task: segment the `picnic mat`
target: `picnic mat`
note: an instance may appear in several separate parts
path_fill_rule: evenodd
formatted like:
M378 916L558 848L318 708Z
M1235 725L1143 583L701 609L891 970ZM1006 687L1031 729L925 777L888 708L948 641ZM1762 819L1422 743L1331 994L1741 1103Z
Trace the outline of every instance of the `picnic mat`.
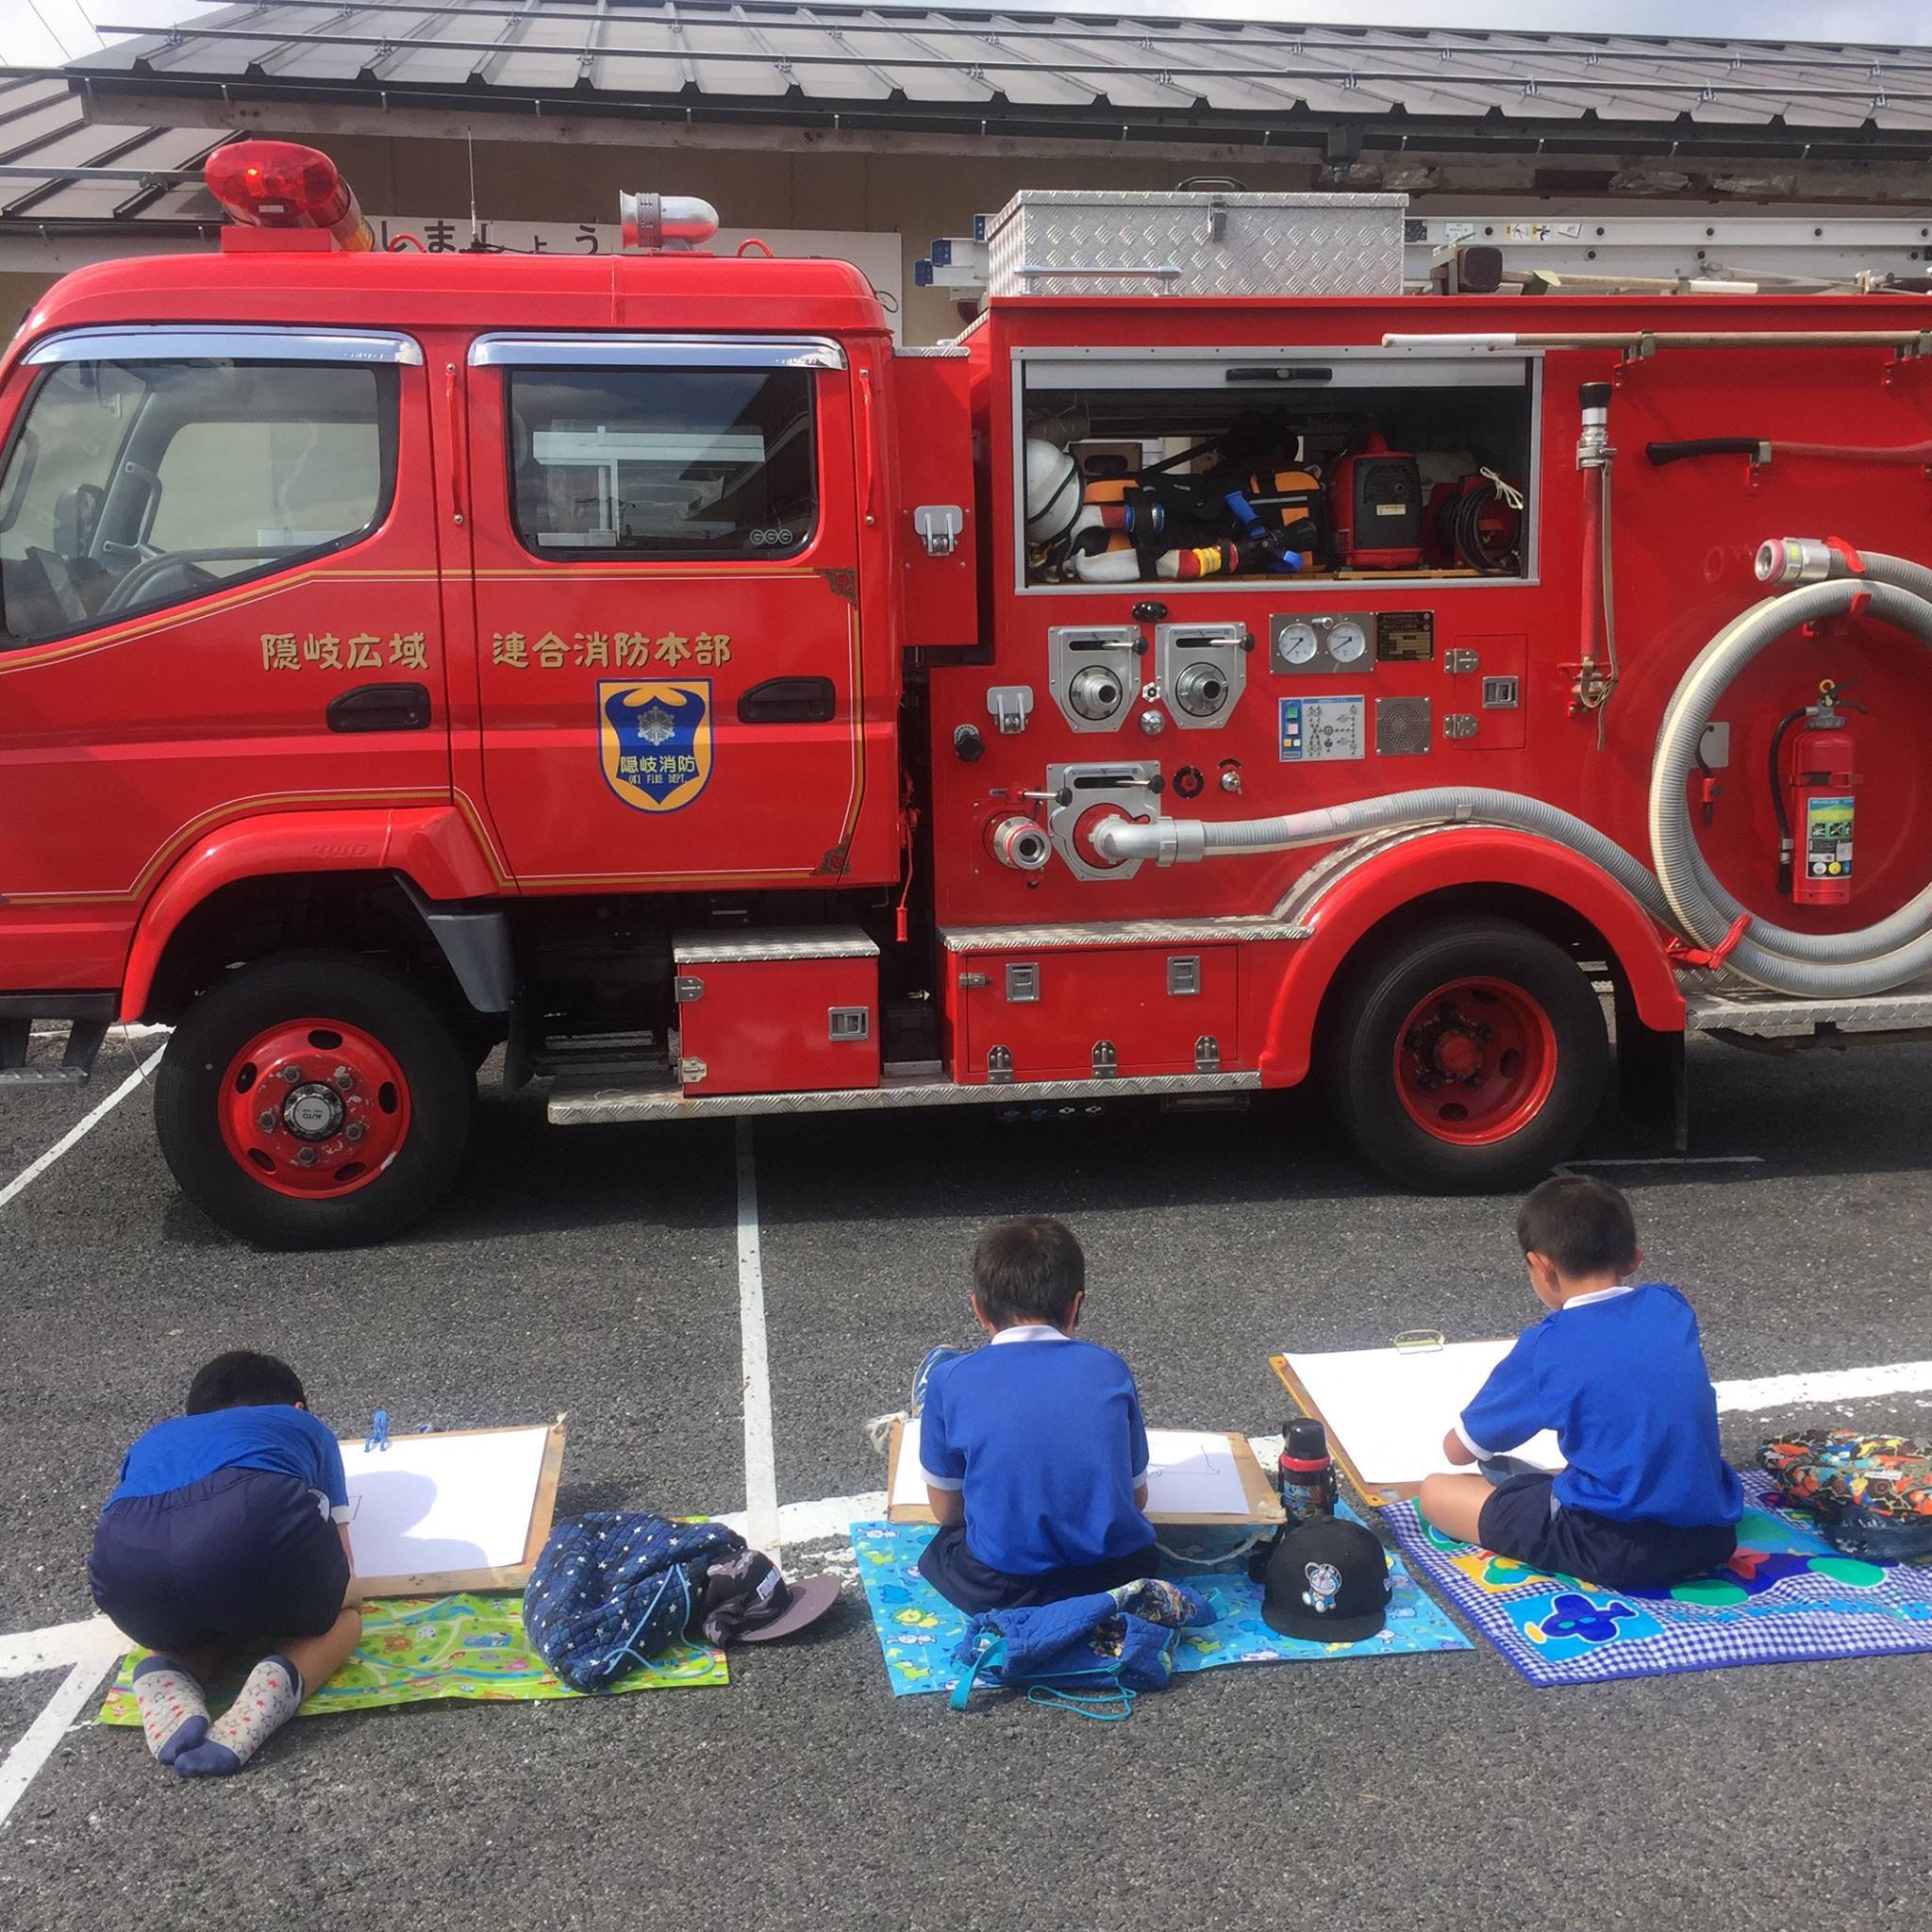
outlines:
M579 1697L548 1671L531 1648L522 1624L520 1593L461 1593L442 1597L383 1599L363 1604L363 1631L358 1646L330 1679L307 1698L298 1715L311 1717L434 1700L531 1701ZM612 1692L726 1684L729 1678L723 1651L687 1642L612 1685ZM125 1658L98 1718L105 1724L137 1725L141 1721L131 1684L133 1667L149 1653L136 1648ZM240 1687L240 1674L217 1686L209 1707L224 1707Z
M1268 1627L1260 1617L1261 1589L1245 1575L1246 1555L1230 1556L1252 1533L1240 1527L1167 1528L1161 1534L1170 1547L1223 1568L1207 1568L1162 1556L1158 1574L1189 1584L1205 1595L1219 1614L1214 1624L1180 1632L1175 1669L1189 1673L1228 1664L1309 1661L1432 1651L1466 1650L1473 1647L1438 1607L1418 1590L1398 1557L1390 1559L1393 1590L1388 1624L1377 1637L1354 1644L1327 1644L1284 1637ZM917 1559L936 1531L932 1525L854 1523L851 1533L858 1573L882 1649L893 1695L951 1691L961 1674L952 1658L970 1620L937 1592L916 1571Z
M1657 1593L1609 1591L1584 1580L1538 1573L1518 1562L1443 1537L1424 1522L1412 1502L1390 1505L1385 1512L1399 1543L1411 1559L1533 1685L1568 1685L1748 1664L1805 1661L1932 1650L1932 1569L1879 1564L1843 1557L1788 1507L1762 1474L1745 1472L1745 1507L1737 1553L1725 1568Z

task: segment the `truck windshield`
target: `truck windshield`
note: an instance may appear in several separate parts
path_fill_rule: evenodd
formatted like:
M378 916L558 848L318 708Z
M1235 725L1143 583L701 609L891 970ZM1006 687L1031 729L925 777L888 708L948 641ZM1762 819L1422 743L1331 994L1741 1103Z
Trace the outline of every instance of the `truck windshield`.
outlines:
M0 600L8 641L31 642L154 609L346 544L373 530L386 510L394 463L395 371L360 365L158 361L58 363L38 382L0 476Z
M522 541L539 552L619 552L630 557L774 558L794 554L808 544L817 522L811 380L805 371L709 371L626 368L581 372L529 371L512 374L509 397L515 518Z

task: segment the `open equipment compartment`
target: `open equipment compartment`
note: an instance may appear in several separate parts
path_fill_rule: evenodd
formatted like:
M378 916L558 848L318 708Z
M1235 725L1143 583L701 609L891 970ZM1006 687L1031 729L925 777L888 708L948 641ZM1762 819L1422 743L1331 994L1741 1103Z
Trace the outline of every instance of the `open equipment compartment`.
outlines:
M1019 588L1074 588L1170 581L1276 588L1345 579L1534 581L1541 361L1535 355L1430 355L1366 348L1118 348L1015 350Z

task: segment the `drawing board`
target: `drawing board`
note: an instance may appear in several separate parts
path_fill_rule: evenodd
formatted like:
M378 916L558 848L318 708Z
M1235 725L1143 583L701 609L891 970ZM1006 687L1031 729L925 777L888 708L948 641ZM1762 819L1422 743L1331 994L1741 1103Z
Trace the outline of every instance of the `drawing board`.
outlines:
M361 1438L341 1441L350 1507L349 1536L355 1563L352 1594L358 1597L522 1588L551 1529L565 1432L558 1425L393 1436L384 1447L370 1449Z
M1280 1521L1281 1509L1266 1475L1245 1438L1226 1432L1149 1429L1148 1518L1156 1524L1272 1523ZM894 1425L890 1445L888 1518L896 1523L933 1523L919 1460L919 1420L911 1417Z
M1514 1337L1420 1347L1285 1354L1272 1359L1277 1373L1305 1412L1326 1424L1331 1452L1364 1495L1411 1496L1428 1474L1457 1471L1442 1453L1442 1440L1495 1367L1514 1345ZM1564 1466L1555 1436L1547 1430L1522 1445L1488 1445L1553 1472Z

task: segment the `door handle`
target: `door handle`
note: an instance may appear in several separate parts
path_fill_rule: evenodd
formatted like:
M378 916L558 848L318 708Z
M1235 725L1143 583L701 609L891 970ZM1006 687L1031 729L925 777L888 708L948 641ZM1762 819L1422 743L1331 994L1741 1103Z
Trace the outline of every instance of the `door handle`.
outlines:
M837 713L836 691L831 679L823 676L796 675L770 678L746 690L737 701L737 720L747 724L830 723Z
M420 683L388 683L358 686L331 700L325 714L329 731L340 733L423 730L430 725L432 715L431 696L427 687Z

